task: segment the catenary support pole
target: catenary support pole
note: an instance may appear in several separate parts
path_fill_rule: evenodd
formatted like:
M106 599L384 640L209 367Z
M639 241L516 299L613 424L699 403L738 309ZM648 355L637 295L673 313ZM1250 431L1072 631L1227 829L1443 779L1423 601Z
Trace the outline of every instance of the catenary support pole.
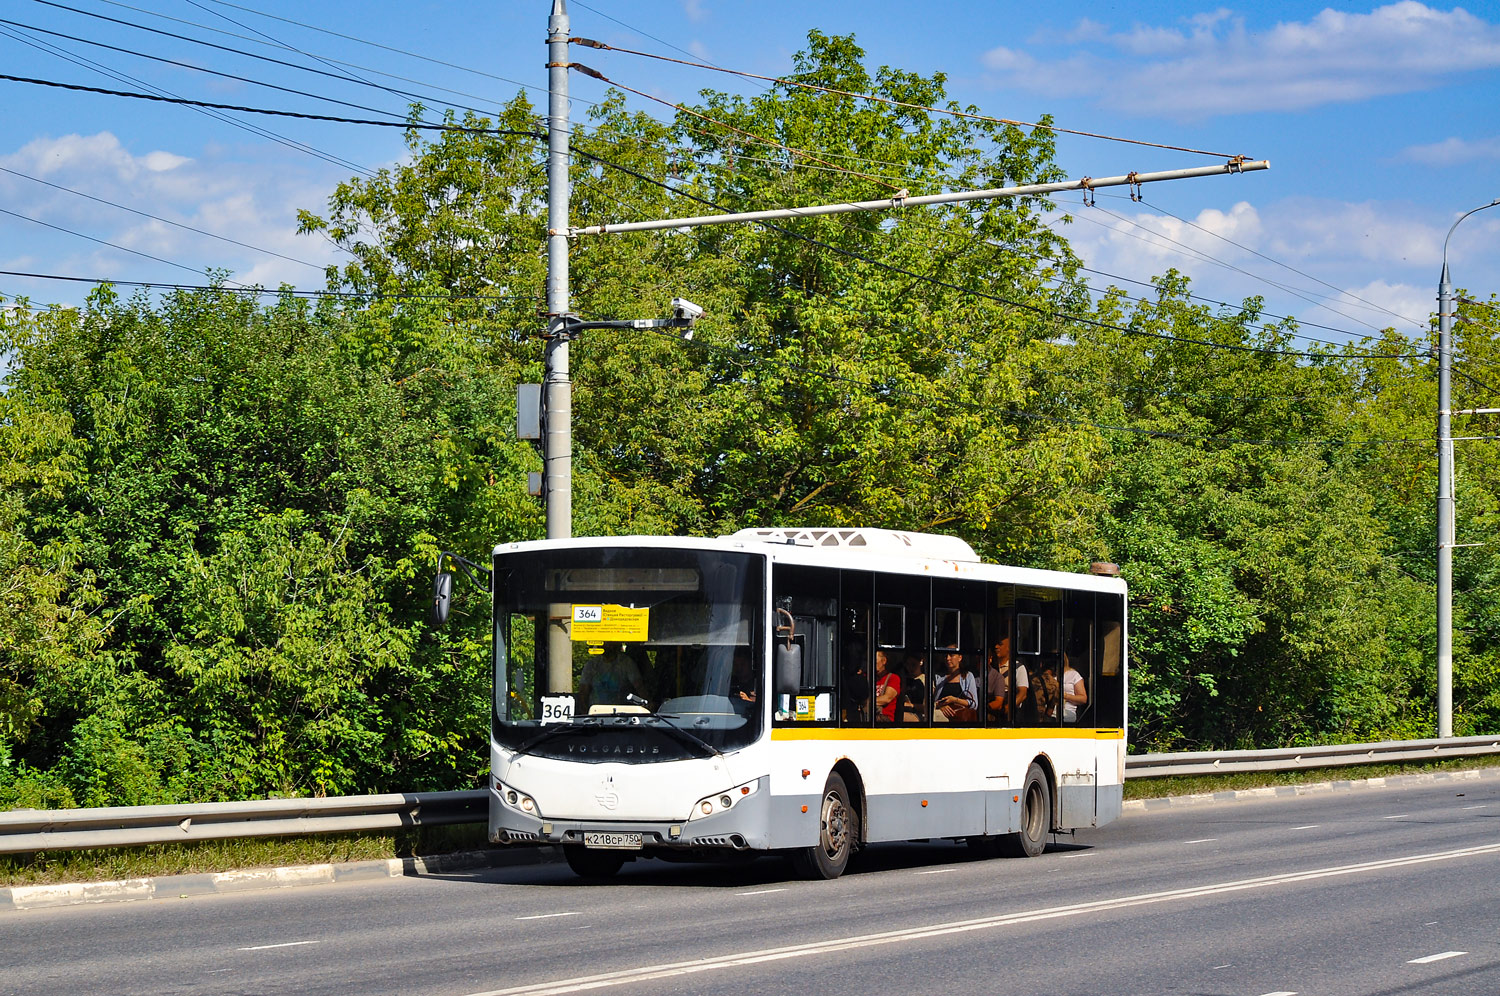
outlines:
M553 0L548 26L549 115L547 284L546 299L548 318L543 395L544 439L544 491L546 536L550 539L570 538L572 534L572 474L571 389L569 365L570 330L567 318L570 307L568 244L570 180L570 138L568 91L570 21L564 0ZM551 604L546 629L549 666L547 681L549 691L566 692L572 689L572 650L570 636L569 604Z

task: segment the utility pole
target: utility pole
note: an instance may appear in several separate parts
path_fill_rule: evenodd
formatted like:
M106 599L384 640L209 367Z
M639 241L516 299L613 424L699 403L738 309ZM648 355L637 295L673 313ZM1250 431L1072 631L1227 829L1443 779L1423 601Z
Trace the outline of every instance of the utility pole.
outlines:
M565 0L553 0L548 26L549 113L547 286L546 305L548 324L543 391L543 489L547 539L565 539L572 536L571 495L571 397L568 313L570 308L568 242L570 179L570 147L568 95L570 22ZM546 628L548 692L572 692L571 604L550 604Z
M549 116L547 285L546 304L549 325L546 339L544 392L544 491L546 535L549 539L569 538L572 534L571 495L571 387L569 365L570 329L566 320L570 307L568 243L570 172L568 97L570 21L564 0L553 0L548 37Z

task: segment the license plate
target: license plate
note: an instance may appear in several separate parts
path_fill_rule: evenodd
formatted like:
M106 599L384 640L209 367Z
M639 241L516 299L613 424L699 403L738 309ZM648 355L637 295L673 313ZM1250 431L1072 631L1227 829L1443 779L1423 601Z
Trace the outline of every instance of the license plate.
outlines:
M585 832L584 837L585 846L593 848L616 849L641 849L643 845L642 832Z

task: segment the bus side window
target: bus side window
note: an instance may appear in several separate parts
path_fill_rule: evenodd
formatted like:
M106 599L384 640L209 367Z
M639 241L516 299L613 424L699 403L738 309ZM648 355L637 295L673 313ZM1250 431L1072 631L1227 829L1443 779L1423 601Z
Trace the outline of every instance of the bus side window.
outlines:
M773 717L776 722L791 725L832 725L838 722L841 710L840 690L858 696L857 682L839 682L839 623L838 608L839 572L833 569L777 564L772 577L772 603L775 610L771 638L785 649L789 640L800 660L800 685L795 693L776 692Z
M930 716L928 653L930 604L930 583L927 578L898 575L878 575L876 579L877 627L878 648L887 653L887 661L902 685L893 713L895 724L926 725Z
M1125 724L1124 623L1124 605L1121 596L1113 594L1099 594L1097 598L1095 645L1098 668L1096 678L1096 687L1090 690L1091 700L1094 706L1094 717L1090 722L1099 728L1123 728Z

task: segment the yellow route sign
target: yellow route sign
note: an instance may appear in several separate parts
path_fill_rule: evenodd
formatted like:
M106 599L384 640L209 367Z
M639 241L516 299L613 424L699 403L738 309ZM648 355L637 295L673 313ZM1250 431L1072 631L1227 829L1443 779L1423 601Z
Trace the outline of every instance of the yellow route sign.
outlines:
M607 603L590 605L576 604L572 606L572 618L570 632L572 641L603 642L642 642L648 638L649 608L632 608L620 605Z

